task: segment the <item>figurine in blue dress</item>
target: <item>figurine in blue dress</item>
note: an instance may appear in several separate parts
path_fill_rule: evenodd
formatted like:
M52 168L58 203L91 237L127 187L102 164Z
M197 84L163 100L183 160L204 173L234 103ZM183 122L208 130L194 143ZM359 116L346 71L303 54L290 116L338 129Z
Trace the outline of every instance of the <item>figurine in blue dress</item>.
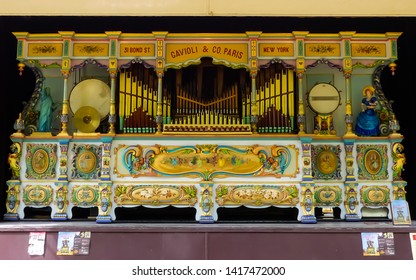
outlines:
M358 116L355 129L355 133L360 136L378 136L380 133L380 121L377 113L375 109L378 103L377 99L374 95L375 90L372 86L368 86L363 89L363 93L364 97L361 104L362 110Z
M50 88L43 88L40 92L41 107L40 111L39 122L39 131L42 132L49 132L51 129L51 118L53 102L52 98L50 94Z

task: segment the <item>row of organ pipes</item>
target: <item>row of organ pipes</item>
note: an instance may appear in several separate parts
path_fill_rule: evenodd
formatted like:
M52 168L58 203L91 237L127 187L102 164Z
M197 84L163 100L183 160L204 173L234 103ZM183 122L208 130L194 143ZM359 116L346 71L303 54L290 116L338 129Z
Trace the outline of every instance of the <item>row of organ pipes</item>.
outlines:
M176 124L183 125L231 125L250 124L252 112L252 81L246 69L233 69L220 65L214 65L211 61L201 60L201 64L186 67L179 69L170 69L166 71L163 80L163 92L161 101L163 122L164 125ZM280 63L274 63L259 71L256 80L255 100L258 114L257 131L261 133L289 133L294 132L295 100L295 76L292 70L283 68ZM141 63L136 63L121 71L120 76L118 101L119 105L120 130L124 133L155 133L157 126L156 121L158 101L158 94L157 90L158 80L155 72Z

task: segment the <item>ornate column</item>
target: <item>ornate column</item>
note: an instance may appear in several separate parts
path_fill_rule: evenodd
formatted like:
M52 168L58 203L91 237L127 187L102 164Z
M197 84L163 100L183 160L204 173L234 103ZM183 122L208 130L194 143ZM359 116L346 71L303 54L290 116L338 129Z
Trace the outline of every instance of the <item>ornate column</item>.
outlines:
M68 130L67 132L68 122L69 103L68 92L68 80L70 72L71 66L70 56L71 52L71 41L72 37L76 32L59 32L63 39L63 48L62 61L61 72L63 76L64 80L63 91L63 100L61 120L61 131L57 136L68 136Z
M60 139L59 144L60 151L59 164L59 171L58 180L61 181L68 181L68 177L67 172L68 171L67 164L67 160L68 160L67 156L69 144L69 139L65 139L67 138L63 139Z
M314 210L315 206L314 199L314 184L312 174L312 161L311 146L312 138L308 137L302 137L300 138L302 145L302 157L303 175L301 185L301 197L300 204L303 215L302 214L301 221L303 223L316 223L316 219Z
M359 203L358 200L358 192L357 194L358 183L353 183L349 182L344 184L345 192L344 190L345 197L344 202L344 206L346 211L345 220L348 221L357 221L361 219L360 217L357 213L357 207Z
M69 201L68 200L68 182L63 181L59 181L55 183L55 193L53 203L56 207L56 213L53 214L52 220L66 220L68 219L67 210Z
M110 181L111 179L110 173L111 147L112 142L113 138L111 137L104 137L102 138L101 151L101 165L100 180L103 181Z
M297 118L298 128L299 129L298 134L305 134L305 116L303 100L303 77L304 71L302 70L297 70L296 73L297 73L298 81L298 96L299 94L298 103L298 114Z
M112 184L107 182L100 182L99 184L99 188L98 193L99 191L98 208L98 215L96 221L98 223L111 223L112 221L110 214L110 213L112 209L112 203L111 196L112 192L111 190Z
M5 220L14 221L19 220L18 210L20 203L20 190L21 182L18 180L10 180L6 182L8 186L6 201L6 207L7 211L4 215L3 219Z
M262 32L246 32L249 39L249 62L250 66L251 88L251 96L250 101L251 113L250 120L252 133L257 134L258 112L258 108L256 94L256 78L258 71L258 39Z
M407 186L407 182L402 179L402 172L406 163L406 159L404 151L404 147L401 142L403 137L397 133L394 133L390 135L391 146L391 150L393 162L392 170L393 172L393 180L392 184L393 188L393 200L406 200L406 192L405 187Z
M166 32L153 32L156 38L156 72L158 79L157 105L156 112L156 117L157 129L156 134L161 134L163 130L163 86L164 64L165 59L164 50L164 41L168 33ZM166 118L171 117L166 115ZM168 110L165 111L168 112Z
M345 85L346 91L346 113L345 117L346 127L346 135L349 136L355 136L355 134L353 131L353 118L352 114L351 93L351 71L349 70L344 70Z
M59 161L58 182L55 182L55 187L54 200L53 202L57 210L54 214L52 218L54 220L68 220L67 210L69 202L68 197L68 176L67 172L68 170L67 163L68 157L69 139L70 138L66 137L59 140L59 146L60 152Z
M109 125L109 134L116 134L115 128L116 116L115 102L116 88L116 83L117 71L113 69L111 71L110 69L111 87L110 102L110 106L109 121L108 119Z
M300 204L303 215L301 217L301 223L309 223L307 224L315 223L317 222L314 209L315 208L314 197L314 184L308 183L301 183L301 199Z
M68 115L69 109L68 90L68 84L69 70L61 70L62 73L64 78L63 95L63 100L61 120L61 132L57 135L60 136L68 136L68 132L67 130L69 117Z
M303 174L302 181L311 181L313 180L312 175L312 163L311 146L312 138L308 137L301 137L300 140L301 140L302 148L302 158Z
M199 222L202 223L214 223L213 217L212 214L214 204L213 199L213 182L209 181L202 181L200 185L200 208L201 214Z
M351 43L351 39L355 32L340 32L344 46L343 63L343 72L345 80L345 91L346 103L345 101L346 111L345 119L346 125L346 135L350 136L354 136L353 127L352 105L351 102L351 86L352 64Z
M116 87L117 69L118 65L117 60L117 41L122 32L118 31L115 31L113 32L105 32L110 39L109 54L109 65L108 70L110 75L111 81L111 85L110 106L110 110L108 122L109 122L109 129L108 134L116 134L115 127L116 118L115 111L116 113L115 107Z
M156 116L157 130L156 134L161 134L163 130L163 126L162 128L163 122L163 112L162 108L163 100L163 78L162 80L163 74L163 70L159 70L157 71L158 81L158 86L157 105Z
M305 57L304 41L306 37L309 32L297 31L292 32L295 38L295 44L296 66L296 72L298 79L298 117L297 115L298 129L299 129L298 134L305 134L305 115L303 97L303 77L305 70L305 61L304 57Z
M354 163L355 161L353 155L353 151L355 142L355 138L344 138L344 143L346 155L345 154L346 168L346 181L356 181L355 174Z
M252 86L251 93L251 125L252 133L256 134L257 132L258 113L258 109L256 97L256 80L257 70L252 70L251 73Z

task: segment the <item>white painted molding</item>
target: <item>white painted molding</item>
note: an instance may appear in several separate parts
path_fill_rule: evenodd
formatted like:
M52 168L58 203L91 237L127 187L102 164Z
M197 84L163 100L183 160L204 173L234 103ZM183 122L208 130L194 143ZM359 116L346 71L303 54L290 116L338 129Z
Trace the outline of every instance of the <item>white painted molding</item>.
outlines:
M0 15L7 16L101 16L296 16L304 17L323 16L335 17L342 16L354 16L367 17L382 16L389 17L416 16L416 0L410 0L284 0L179 0L74 0L68 1L46 0L30 0L6 1L2 0L0 4Z

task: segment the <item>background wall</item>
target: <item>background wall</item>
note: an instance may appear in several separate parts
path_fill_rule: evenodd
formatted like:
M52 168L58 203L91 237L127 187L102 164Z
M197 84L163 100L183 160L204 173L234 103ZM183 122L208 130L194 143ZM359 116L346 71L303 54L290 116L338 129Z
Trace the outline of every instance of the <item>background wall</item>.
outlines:
M2 4L1 15L50 15L65 16L72 15L95 16L111 16L115 15L124 16L293 16L304 17L327 16L394 16L416 16L416 3L412 0L398 0L394 1L388 0L367 1L357 0L317 0L313 1L307 0L288 1L276 0L260 0L256 1L248 0L154 0L91 0L87 1L83 0L62 1L48 0L22 0L18 1L7 1L7 4Z
M0 155L0 217L5 213L6 182L10 177L7 161L10 143L9 136L14 132L13 125L23 107L23 102L29 100L35 82L24 72L22 76L18 76L16 56L16 40L12 32L21 31L39 33L63 31L90 32L118 31L139 33L157 31L180 32L238 32L253 31L276 32L309 31L315 33L324 32L337 33L341 31L353 31L364 33L404 32L398 40L398 66L395 76L387 75L382 78L383 89L387 98L394 101L393 107L401 126L400 132L405 136L403 142L407 161L403 175L408 184L406 189L413 219L416 219L416 192L415 187L416 177L413 172L416 160L416 150L413 144L416 140L416 136L413 132L414 106L410 101L414 90L415 73L414 69L416 38L416 5L412 0L388 1L379 1L375 7L364 1L315 1L313 6L306 0L281 5L282 1L256 1L262 4L253 7L250 1L229 0L224 3L213 0L187 1L183 0L171 1L103 1L95 0L89 1L75 0L68 4L50 0L42 1L42 5L35 1L27 1L10 2L0 10L0 52L2 56L2 64L0 70L1 94L0 110L1 114ZM314 15L330 15L320 17Z

